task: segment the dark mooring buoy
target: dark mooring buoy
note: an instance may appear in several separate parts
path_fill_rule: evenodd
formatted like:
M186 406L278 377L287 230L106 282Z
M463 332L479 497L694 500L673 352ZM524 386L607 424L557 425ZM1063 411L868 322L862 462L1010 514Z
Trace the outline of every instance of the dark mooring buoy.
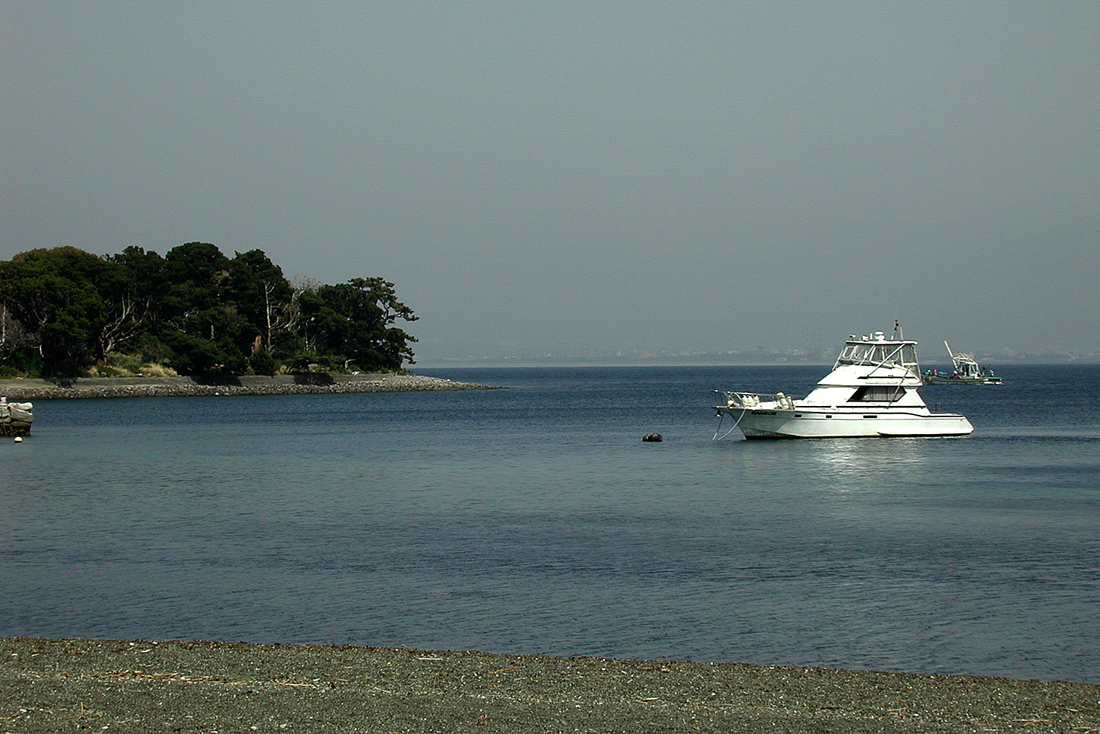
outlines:
M663 441L663 437L658 433L651 433L643 436L642 441L645 442L659 442Z

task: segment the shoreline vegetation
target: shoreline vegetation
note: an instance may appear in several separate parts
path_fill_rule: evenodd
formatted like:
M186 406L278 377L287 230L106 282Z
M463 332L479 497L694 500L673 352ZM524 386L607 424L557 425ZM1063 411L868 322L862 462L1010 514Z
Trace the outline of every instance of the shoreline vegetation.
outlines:
M338 374L318 373L304 373L295 375L253 376L210 378L174 376L168 377L120 377L43 379L33 378L0 379L0 394L11 400L40 400L102 398L268 395L434 391L500 389L495 386L462 382L407 373Z
M71 246L36 249L16 254L10 261L0 260L0 377L78 377L128 364L155 363L184 375L276 374L303 371L362 372L399 371L403 363L412 363L415 338L397 325L419 320L412 310L397 299L394 284L378 277L359 277L331 286L307 280L292 284L261 249L235 253L231 259L212 243L190 242L172 248L164 255L132 245L115 255L100 256Z
M1095 732L1100 730L1100 685L957 675L935 675L798 667L492 654L470 651L433 651L355 646L134 641L0 637L0 730L7 732L49 732L85 729L128 732L369 732L761 732Z

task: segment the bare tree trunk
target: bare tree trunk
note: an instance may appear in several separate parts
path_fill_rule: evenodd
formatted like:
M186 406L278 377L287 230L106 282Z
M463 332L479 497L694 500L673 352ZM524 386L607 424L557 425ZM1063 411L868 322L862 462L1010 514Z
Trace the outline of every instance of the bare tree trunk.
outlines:
M265 336L266 348L269 353L272 351L272 344L271 337L272 327L271 320L272 308L270 296L272 289L270 282L264 282L265 302L265 311L266 327Z

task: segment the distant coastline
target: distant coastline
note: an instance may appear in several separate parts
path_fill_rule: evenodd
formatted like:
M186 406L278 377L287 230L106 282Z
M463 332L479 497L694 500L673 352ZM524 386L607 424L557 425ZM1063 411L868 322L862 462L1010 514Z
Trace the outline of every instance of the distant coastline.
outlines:
M378 392L440 391L498 389L494 386L462 382L407 373L384 373L353 375L310 373L301 375L249 376L214 378L172 377L110 377L106 378L0 379L0 394L11 400L32 400L115 398L314 394L330 394Z
M617 356L611 355L561 355L486 357L473 357L446 359L418 359L418 367L435 371L447 369L524 367L530 368L585 367L752 367L831 366L837 357L834 349L811 354L753 353L650 354ZM977 358L984 365L991 364L994 368L1019 365L1052 365L1063 366L1100 364L1100 355L1091 353L1079 355L1051 353L1009 356L979 354ZM951 360L934 353L926 357L918 350L921 366L950 368Z

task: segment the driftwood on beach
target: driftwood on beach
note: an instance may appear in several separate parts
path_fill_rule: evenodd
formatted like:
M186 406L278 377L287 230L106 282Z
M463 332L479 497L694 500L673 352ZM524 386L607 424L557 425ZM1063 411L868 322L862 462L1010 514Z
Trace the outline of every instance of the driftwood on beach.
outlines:
M91 378L45 380L41 379L18 379L0 380L0 394L13 401L91 398L218 396L430 391L494 389L489 386L411 374L383 373L379 374L337 375L322 373L308 373L302 375L246 376L209 379L177 377Z

